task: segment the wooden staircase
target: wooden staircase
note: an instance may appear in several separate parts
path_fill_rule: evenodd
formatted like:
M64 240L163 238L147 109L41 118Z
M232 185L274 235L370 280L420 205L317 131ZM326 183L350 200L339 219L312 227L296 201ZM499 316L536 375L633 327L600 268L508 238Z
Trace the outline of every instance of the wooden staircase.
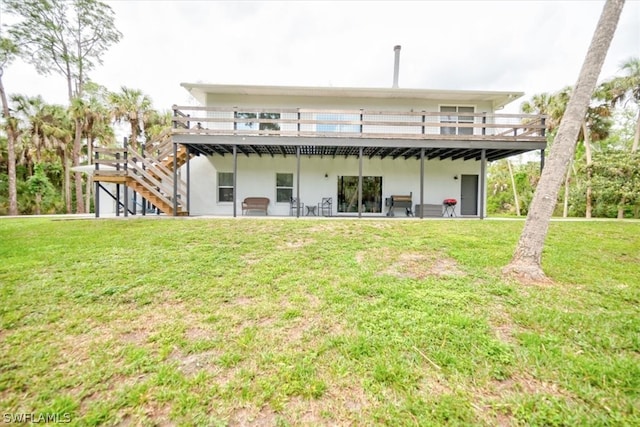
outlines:
M186 208L186 184L178 178L178 182L174 186L174 174L173 145L170 129L159 135L156 139L147 144L143 154L136 153L130 147L118 148L95 148L95 161L96 169L92 180L97 183L109 183L126 185L130 189L149 202L160 211L171 216L185 216L189 214ZM178 168L186 163L190 157L185 147L178 145L176 157ZM176 202L174 205L174 191L176 191ZM175 205L178 206L174 213ZM129 205L127 200L124 204Z

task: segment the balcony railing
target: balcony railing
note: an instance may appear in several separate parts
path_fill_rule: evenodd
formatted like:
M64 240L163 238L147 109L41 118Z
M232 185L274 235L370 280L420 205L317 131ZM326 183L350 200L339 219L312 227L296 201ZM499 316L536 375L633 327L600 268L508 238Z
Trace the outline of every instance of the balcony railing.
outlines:
M382 138L438 140L485 140L510 142L525 141L546 141L545 115L484 113L454 113L419 111L392 111L321 109L309 109L297 108L293 109L225 107L173 106L174 134L181 134L297 137L326 138Z

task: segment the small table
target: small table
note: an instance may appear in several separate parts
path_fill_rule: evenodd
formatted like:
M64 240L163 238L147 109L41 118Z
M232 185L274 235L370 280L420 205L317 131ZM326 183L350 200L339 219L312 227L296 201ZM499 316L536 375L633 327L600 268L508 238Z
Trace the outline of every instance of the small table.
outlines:
M317 216L317 206L315 205L306 205L306 216L311 216L309 215Z

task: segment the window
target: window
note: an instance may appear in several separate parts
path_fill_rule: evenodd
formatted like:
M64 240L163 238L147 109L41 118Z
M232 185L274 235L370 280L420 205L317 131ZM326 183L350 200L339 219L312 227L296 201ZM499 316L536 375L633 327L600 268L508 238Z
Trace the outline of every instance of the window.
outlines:
M293 195L293 173L276 173L276 202L289 203Z
M440 106L440 112L445 113L453 113L445 116L441 116L441 122L446 123L457 123L474 124L474 116L459 116L455 113L474 113L474 107L454 106ZM473 135L473 127L441 127L440 133L444 135Z
M280 120L280 113L262 113L242 112L238 112L235 119L239 120L236 124L236 130L280 130L280 123L263 123L262 120ZM260 121L259 125L255 123ZM257 122L252 121L253 118Z
M356 114L317 114L316 117L317 124L316 125L316 131L320 133L360 133L360 124L353 124L353 122L360 122L360 115Z
M225 172L218 172L218 202L233 202L233 182L234 178L233 173Z

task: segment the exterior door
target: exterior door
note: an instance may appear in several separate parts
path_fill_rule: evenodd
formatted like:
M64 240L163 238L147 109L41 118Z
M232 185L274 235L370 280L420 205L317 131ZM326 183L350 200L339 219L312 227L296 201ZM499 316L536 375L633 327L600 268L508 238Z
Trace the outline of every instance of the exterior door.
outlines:
M479 175L461 175L461 193L460 214L463 215L478 216L478 187Z

